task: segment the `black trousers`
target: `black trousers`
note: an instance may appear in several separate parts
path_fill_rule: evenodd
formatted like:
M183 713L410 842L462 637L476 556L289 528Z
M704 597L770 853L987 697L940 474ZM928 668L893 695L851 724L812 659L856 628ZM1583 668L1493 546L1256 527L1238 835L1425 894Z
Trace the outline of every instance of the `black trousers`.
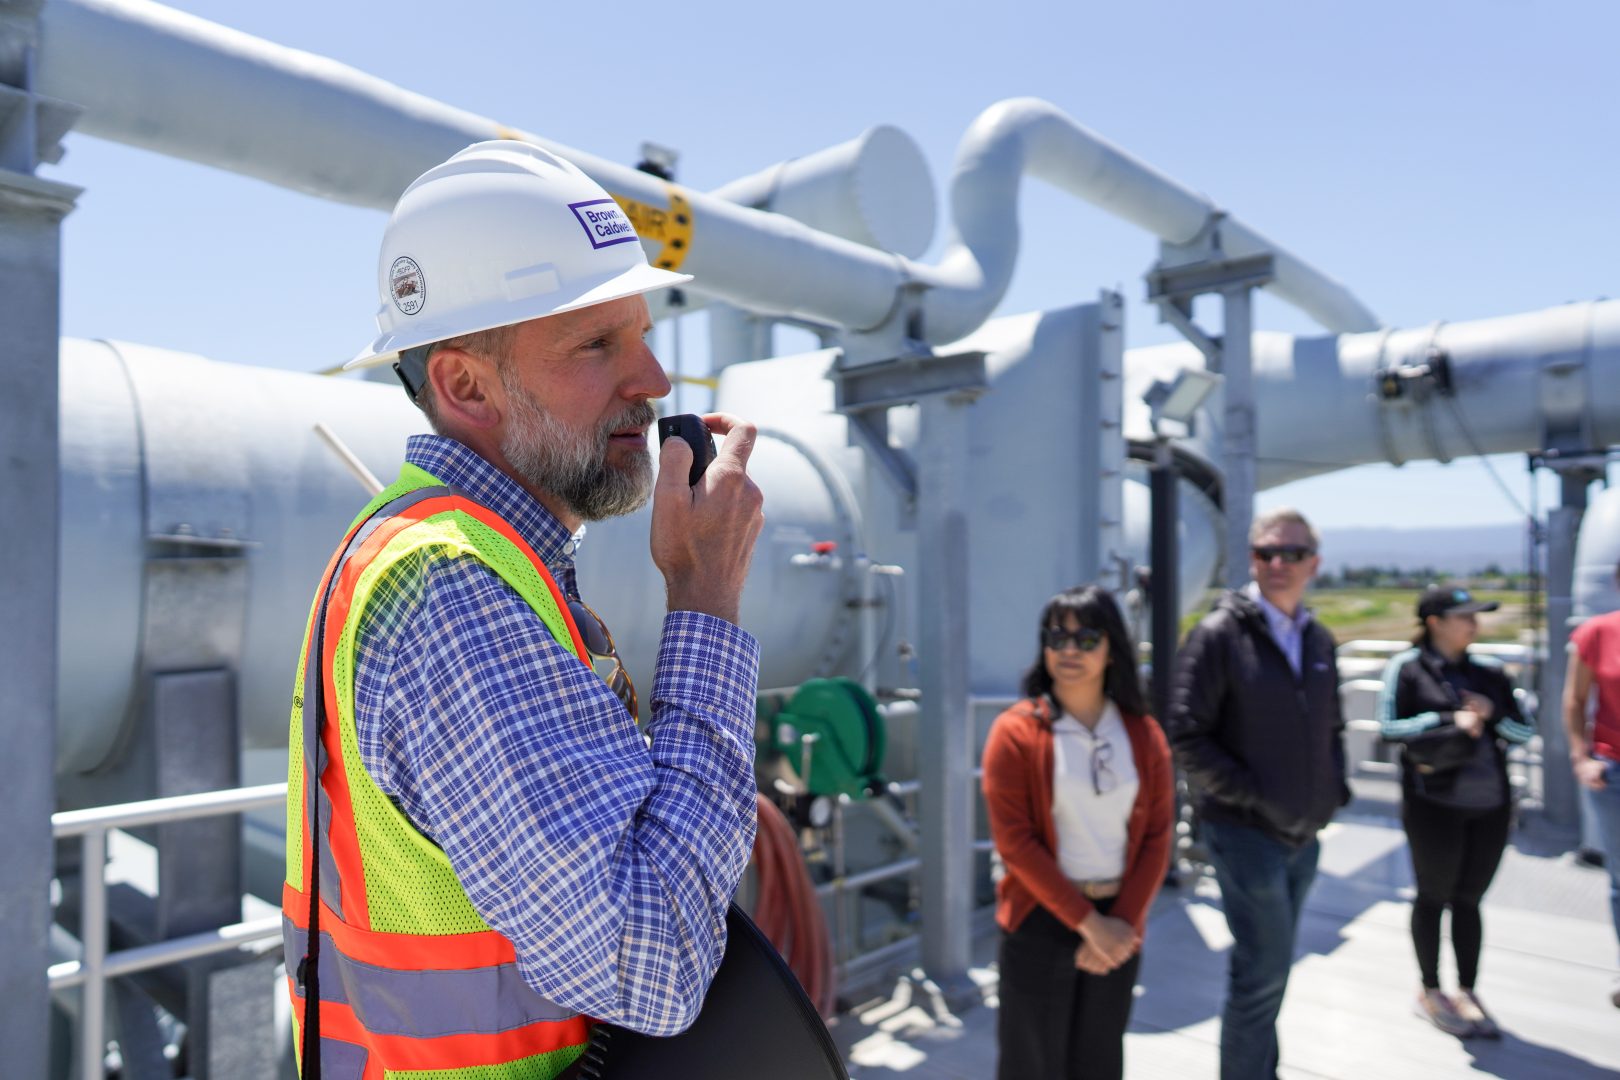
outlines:
M1001 936L997 1080L1118 1080L1123 1074L1123 1038L1132 1006L1140 953L1106 976L1092 976L1074 967L1074 955L1082 939L1039 905L1017 929ZM1106 914L1111 905L1106 899L1096 904Z
M1417 890L1411 913L1411 931L1423 986L1437 989L1442 911L1451 910L1451 931L1460 987L1471 990L1475 985L1483 937L1480 902L1497 869L1508 838L1512 810L1506 803L1492 809L1472 810L1445 806L1408 793L1403 803L1403 824L1408 838Z

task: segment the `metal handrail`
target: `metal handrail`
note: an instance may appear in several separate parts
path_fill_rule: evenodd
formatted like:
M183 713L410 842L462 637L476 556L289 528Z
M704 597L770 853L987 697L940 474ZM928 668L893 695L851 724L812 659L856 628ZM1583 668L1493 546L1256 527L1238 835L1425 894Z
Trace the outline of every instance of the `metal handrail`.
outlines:
M81 838L83 877L80 936L82 959L52 965L47 972L52 991L81 986L79 1045L79 1074L82 1080L100 1080L104 1076L106 980L228 950L280 935L281 917L273 916L108 954L107 884L104 878L109 830L210 817L270 807L285 801L286 783L279 783L62 812L51 815L53 837L58 840L76 836Z

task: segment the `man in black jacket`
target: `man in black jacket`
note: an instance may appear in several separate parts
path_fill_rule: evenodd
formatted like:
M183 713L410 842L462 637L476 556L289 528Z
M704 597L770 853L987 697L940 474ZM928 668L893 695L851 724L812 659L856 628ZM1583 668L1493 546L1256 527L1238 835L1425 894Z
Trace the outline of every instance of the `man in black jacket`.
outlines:
M1320 563L1318 534L1296 510L1276 510L1258 517L1250 528L1250 585L1226 594L1189 635L1178 656L1173 698L1165 726L1179 763L1188 778L1233 938L1221 1039L1221 1080L1252 1080L1275 1076L1279 1058L1275 1024L1287 983L1300 914L1315 873L1319 849L1317 833L1348 799L1334 640L1301 603Z

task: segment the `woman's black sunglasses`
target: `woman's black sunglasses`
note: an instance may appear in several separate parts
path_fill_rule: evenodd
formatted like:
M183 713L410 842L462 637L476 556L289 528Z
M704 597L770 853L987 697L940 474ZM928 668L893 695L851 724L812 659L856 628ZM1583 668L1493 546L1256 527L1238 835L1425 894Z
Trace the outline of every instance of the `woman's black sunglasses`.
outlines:
M1073 643L1081 652L1089 652L1097 648L1104 638L1103 632L1093 628L1081 628L1073 631L1058 627L1049 626L1042 629L1042 642L1045 647L1055 650L1062 650L1067 643Z
M625 706L633 719L638 717L638 699L632 682L617 652L612 636L599 616L581 600L569 599L568 607L587 651L592 659L592 667Z

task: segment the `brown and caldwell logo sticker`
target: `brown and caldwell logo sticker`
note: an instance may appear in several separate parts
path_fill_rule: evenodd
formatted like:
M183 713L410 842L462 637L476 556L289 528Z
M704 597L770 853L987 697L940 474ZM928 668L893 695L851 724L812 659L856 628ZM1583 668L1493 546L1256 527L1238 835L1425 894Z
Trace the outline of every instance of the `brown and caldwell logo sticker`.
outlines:
M394 261L390 268L389 287L394 304L404 314L413 315L419 312L425 304L426 293L425 278L419 266L409 257L401 256Z

